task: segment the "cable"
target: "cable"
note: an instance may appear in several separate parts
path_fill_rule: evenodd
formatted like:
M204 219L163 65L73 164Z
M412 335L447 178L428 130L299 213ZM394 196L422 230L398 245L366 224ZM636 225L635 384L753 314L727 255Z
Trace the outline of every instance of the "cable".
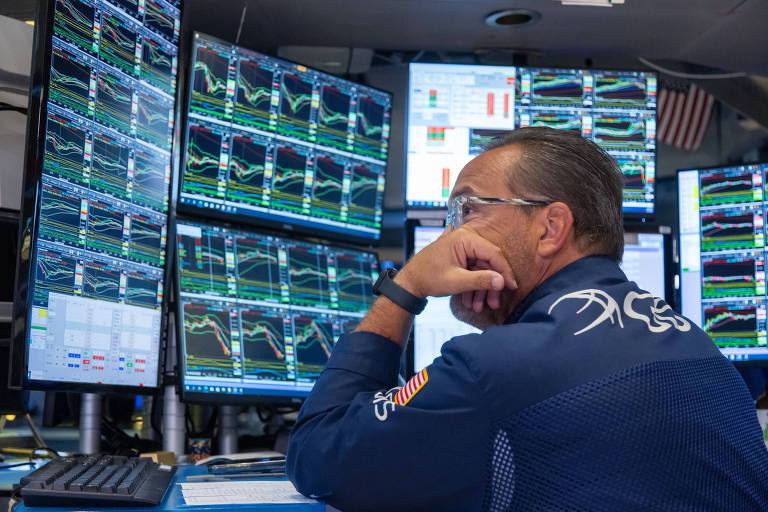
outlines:
M642 57L637 57L640 62L653 69L660 72L674 77L686 79L729 79L746 77L749 75L744 72L722 73L706 74L699 74L680 72L668 69L654 63Z
M5 102L0 102L0 111L13 111L27 116L28 111L26 107L15 106Z
M27 461L29 462L14 463L12 464L0 465L0 470L4 469L8 469L18 467L30 465L34 465L36 463L32 461Z

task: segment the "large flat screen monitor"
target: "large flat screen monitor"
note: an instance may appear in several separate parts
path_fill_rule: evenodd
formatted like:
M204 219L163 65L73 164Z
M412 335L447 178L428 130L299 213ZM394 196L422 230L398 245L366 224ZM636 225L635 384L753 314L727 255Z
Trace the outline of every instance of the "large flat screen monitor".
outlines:
M620 267L630 281L636 282L641 289L649 292L656 297L667 299L667 251L665 237L670 236L659 233L647 233L625 232L625 241L623 257Z
M25 387L76 387L79 391L154 387L158 385L163 319L163 294L166 263L166 244L180 12L180 1L60 0L42 2L37 37L28 132L20 251L16 284L14 323L14 382Z
M734 361L768 360L768 347L766 313L765 183L768 164L752 164L703 169L678 171L680 254L680 292L682 313L706 331L725 356Z
M256 398L282 400L306 396L329 358L333 345L340 335L355 328L373 302L371 287L378 275L378 260L375 254L356 249L302 241L278 235L189 221L178 221L176 228L178 265L180 366L184 400L217 403L221 402L248 403Z
M321 231L330 236L370 240L379 238L390 125L391 97L388 93L243 48L196 32L193 42L189 92L186 105L187 125L179 201L180 208L202 215L317 233Z
M623 207L626 217L647 217L654 212L656 107L657 78L655 73L636 71L611 71L415 63L410 65L407 123L406 203L408 207L444 207L459 171L491 140L520 127L544 126L575 131L597 143L618 161L625 178Z

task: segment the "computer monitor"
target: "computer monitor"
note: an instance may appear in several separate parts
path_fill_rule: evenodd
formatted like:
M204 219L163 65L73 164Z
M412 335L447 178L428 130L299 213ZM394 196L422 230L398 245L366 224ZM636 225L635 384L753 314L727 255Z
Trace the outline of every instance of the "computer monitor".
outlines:
M617 71L414 63L410 65L407 125L406 203L408 207L446 207L447 198L459 172L491 140L520 127L542 126L575 131L597 143L618 161L625 178L623 206L626 218L649 217L654 210L656 105L657 77L655 73L636 71Z
M37 26L26 155L20 245L15 291L13 366L12 382L23 387L98 391L138 391L158 386L163 325L163 293L166 271L166 245L180 13L180 1L60 0L42 2Z
M668 242L665 238L671 236L660 233L644 232L625 232L624 237L625 241L623 257L620 267L630 281L635 281L640 288L649 292L654 296L664 299L668 298L667 289L667 249Z
M251 403L255 400L294 401L308 394L328 359L337 337L355 328L373 302L372 285L378 275L378 260L375 254L358 249L304 241L262 231L256 232L180 219L176 224L179 312L179 356L183 400L213 403Z
M413 362L410 366L413 374L430 364L439 355L443 343L453 337L465 334L481 332L477 329L456 319L450 311L450 297L430 297L425 310L414 318L412 346ZM408 250L409 254L416 254L439 237L444 230L443 226L430 226L412 225L412 250Z
M178 204L180 209L196 214L264 225L347 239L374 240L379 238L390 125L391 97L389 93L243 48L203 34L194 33L190 85L186 106L187 128Z
M682 313L706 331L724 355L733 361L768 361L768 340L766 332L765 211L765 183L768 164L762 163L678 171L680 258L680 292Z

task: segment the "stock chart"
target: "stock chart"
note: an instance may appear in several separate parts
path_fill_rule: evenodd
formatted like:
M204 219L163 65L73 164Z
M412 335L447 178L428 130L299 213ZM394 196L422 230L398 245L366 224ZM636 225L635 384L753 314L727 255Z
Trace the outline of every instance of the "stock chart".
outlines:
M701 205L713 205L759 201L763 199L763 186L762 173L750 168L742 169L738 168L701 176Z
M758 324L757 320L758 306L754 305L717 305L704 309L704 330L710 335L717 346L721 347L758 345Z
M187 372L223 377L232 377L235 373L235 369L233 357L232 334L230 319L230 312L225 308L212 305L208 306L199 304L185 304L183 308L186 363Z
M765 261L762 255L749 254L743 255L714 256L705 258L702 262L702 298L715 298L739 296L748 296L765 295Z
M646 108L646 83L642 78L637 77L605 76L601 76L596 79L595 88L595 106L631 108L642 109Z
M216 216L231 215L238 221L276 226L290 225L304 232L322 231L339 236L348 235L364 239L376 239L380 233L385 163L388 151L391 96L387 93L239 47L196 32L190 73L191 89L187 101L190 120L185 137L184 165L178 200L181 210L216 210ZM375 169L376 180L369 192L354 189L352 174L354 165Z
M724 211L703 214L701 218L701 251L744 248L764 247L763 220L763 215L761 211L746 209L732 209Z
M624 149L633 150L642 150L646 148L645 124L642 118L624 117L605 115L596 119L594 123L594 139L597 144L607 150L611 149L620 150Z
M531 88L531 103L535 105L543 104L566 105L571 105L582 106L584 95L581 76L575 73L571 74L563 73L552 73L542 72L533 74Z
M194 321L183 324L202 325L200 309L229 312L228 347L232 347L232 354L226 358L227 367L232 369L227 378L235 377L248 393L281 392L291 395L306 393L323 367L338 336L355 328L372 303L372 285L378 277L378 262L374 254L358 250L302 241L276 235L188 221L178 221L177 226L177 251L181 302L184 315L188 312L186 305L193 306ZM185 375L185 385L210 387L223 384L210 374L204 378L201 369L203 338L198 335L203 328L185 331L185 336L193 332L195 343L191 349L196 367L188 363ZM205 346L212 350L217 349L217 342L207 329ZM222 248L212 251L214 257L206 257L206 246ZM205 359L205 367L210 368L212 360ZM268 388L276 383L284 386L276 389ZM207 358L214 354L205 352Z
M31 319L27 336L30 379L136 386L156 386L158 371L169 186L180 11L180 0L56 0L53 4L51 32L40 34L50 52L50 66L41 85L47 100L42 111L40 173L35 177L37 229L30 266L32 281L28 297ZM99 377L87 376L76 366L51 365L51 359L66 360L68 347L77 341L83 353L105 352ZM56 318L92 318L96 314L102 323L85 321L66 324ZM39 347L50 347L49 353Z

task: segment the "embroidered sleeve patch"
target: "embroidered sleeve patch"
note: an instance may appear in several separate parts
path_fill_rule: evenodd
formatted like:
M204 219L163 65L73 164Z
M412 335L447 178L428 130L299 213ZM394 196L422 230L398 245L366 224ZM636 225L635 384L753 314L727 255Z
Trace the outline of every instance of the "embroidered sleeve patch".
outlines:
M428 376L426 368L423 368L420 372L410 379L406 385L400 389L395 398L395 403L402 406L406 405L425 385L428 380Z

